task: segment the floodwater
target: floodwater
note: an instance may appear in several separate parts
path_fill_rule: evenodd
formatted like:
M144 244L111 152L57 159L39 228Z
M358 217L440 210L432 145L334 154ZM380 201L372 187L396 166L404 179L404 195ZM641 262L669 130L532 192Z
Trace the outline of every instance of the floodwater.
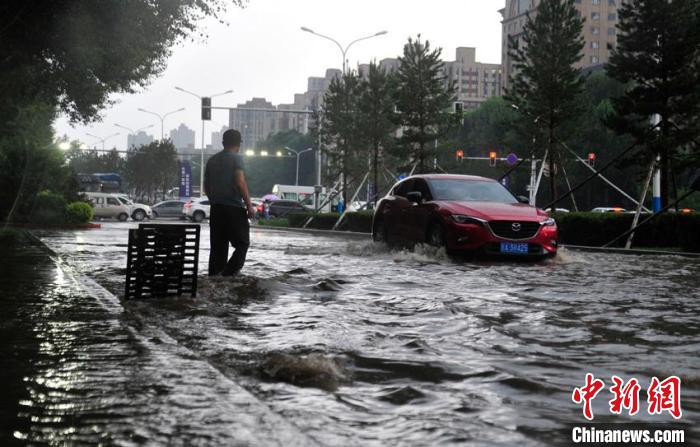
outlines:
M104 362L100 374L129 381L129 388L137 398L130 404L111 395L108 386L89 399L114 399L119 403L104 410L113 417L96 421L95 432L111 433L111 441L121 445L135 441L126 434L131 426L139 430L137 439L159 442L171 436L198 444L230 444L238 435L246 443L245 427L265 445L289 443L332 445L416 445L449 444L521 446L553 445L568 441L566 427L586 421L571 398L572 388L583 386L587 371L611 385L611 376L640 379L642 411L634 417L610 415L607 390L592 402L596 422L670 422L670 415L646 415L646 389L653 375L662 379L675 374L682 379L683 421L697 426L700 416L700 261L686 258L586 253L563 250L556 259L538 263L457 261L428 248L392 251L369 241L255 229L244 275L232 280L200 277L199 297L133 301L94 298L109 303L102 311L125 339L77 354L80 361L91 362L120 354L125 362ZM99 230L40 233L42 239L65 259L71 269L123 297L127 231L133 224L107 223ZM142 423L139 415L173 411L158 395L160 388L180 396L179 419L192 410L195 416L183 428L168 418L164 428ZM252 428L248 419L231 418L228 410L242 394L249 406L267 417L266 423ZM208 228L203 224L200 275L205 273L208 250ZM165 361L174 374L146 373ZM97 330L87 337L104 338L108 335ZM214 417L212 431L203 421Z

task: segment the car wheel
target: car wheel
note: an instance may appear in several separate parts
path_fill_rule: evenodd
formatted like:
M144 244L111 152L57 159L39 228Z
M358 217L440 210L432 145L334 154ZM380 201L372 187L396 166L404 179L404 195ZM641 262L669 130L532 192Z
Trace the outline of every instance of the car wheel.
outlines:
M192 219L196 222L201 222L204 220L205 216L205 214L201 211L196 211L193 215Z
M446 247L446 236L444 226L438 222L434 222L429 228L428 232L427 243L435 247Z
M372 233L372 238L374 242L382 242L387 243L387 229L384 223L383 219L378 219L374 226Z
M128 214L126 213L121 213L120 215L119 213L118 220L122 222L123 222L127 221L128 217Z
M153 219L155 219L159 217L157 212L154 209L152 212Z
M136 221L143 221L146 215L144 211L142 210L137 210L133 213L132 218Z

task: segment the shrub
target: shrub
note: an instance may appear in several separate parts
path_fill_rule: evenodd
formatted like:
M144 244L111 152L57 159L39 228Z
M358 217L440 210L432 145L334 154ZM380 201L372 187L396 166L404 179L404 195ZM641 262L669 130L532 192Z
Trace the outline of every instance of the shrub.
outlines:
M45 190L38 193L35 197L33 209L30 216L30 222L41 224L59 224L65 221L66 200L62 195L46 190Z
M65 211L65 219L67 223L76 224L82 224L90 222L92 220L94 211L92 207L89 203L83 202L72 202L66 206Z
M634 214L596 213L583 212L579 213L556 213L553 217L557 220L560 241L564 244L592 246L602 246L630 229L634 218ZM665 213L657 217L637 230L633 240L632 247L679 247L687 251L700 251L700 214L681 214ZM613 246L620 247L625 245L626 237L616 242ZM642 221L650 215L642 214L639 221Z
M357 212L352 212L347 214L345 218L346 222L342 225L349 231L358 232L371 232L372 219L374 214L374 211L361 211Z
M24 238L22 231L12 228L4 228L0 230L0 245L4 248L14 247L20 243Z
M258 225L262 226L279 227L289 227L289 220L286 218L271 218L269 219L262 219L258 220Z

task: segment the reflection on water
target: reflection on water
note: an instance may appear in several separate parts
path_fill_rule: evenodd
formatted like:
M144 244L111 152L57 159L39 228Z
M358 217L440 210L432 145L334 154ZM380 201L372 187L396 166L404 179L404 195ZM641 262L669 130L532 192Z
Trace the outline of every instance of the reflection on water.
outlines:
M322 444L422 444L462 442L510 445L547 445L557 439L553 431L584 419L571 401L571 392L589 371L607 381L614 374L648 383L651 375L683 377L684 418L697 421L700 414L700 262L683 258L660 258L561 251L556 259L536 264L455 260L427 246L410 251L392 251L368 242L255 230L244 275L234 279L201 278L198 297L123 303L123 313L111 317L140 333L161 330L198 359L188 372L192 378L205 373L205 364L244 387L288 421ZM119 295L123 294L123 267L125 263L126 224L111 224L98 231L44 235L44 240L78 269ZM76 359L86 360L119 354L132 369L145 360L134 352L117 352L107 340L95 350L76 348ZM127 424L136 416L124 410L153 411L149 398L115 407L116 424ZM159 386L205 400L212 396L165 376ZM65 391L84 378L60 373L44 380ZM608 416L607 398L593 401L597 420L625 420ZM71 326L50 325L40 331L69 337ZM126 380L134 371L119 368L98 372ZM204 226L200 269L206 269L208 228ZM42 349L64 349L48 339ZM111 340L107 328L93 336ZM634 420L667 420L638 414ZM130 382L137 393L142 378Z

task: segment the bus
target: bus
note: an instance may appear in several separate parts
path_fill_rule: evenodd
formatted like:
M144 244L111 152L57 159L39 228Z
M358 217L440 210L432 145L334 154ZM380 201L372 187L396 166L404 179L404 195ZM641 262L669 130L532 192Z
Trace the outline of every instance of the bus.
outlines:
M83 192L94 192L117 193L121 192L122 184L122 179L120 175L116 173L78 173L77 178Z

